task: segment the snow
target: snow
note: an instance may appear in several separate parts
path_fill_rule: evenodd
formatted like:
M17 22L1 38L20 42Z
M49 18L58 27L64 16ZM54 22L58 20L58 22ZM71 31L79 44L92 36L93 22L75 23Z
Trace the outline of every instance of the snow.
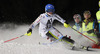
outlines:
M3 42L12 38L19 37L21 35L25 34L29 27L29 25L22 25L8 24L1 24L0 31L0 54L100 54L100 50L98 49L97 49L93 51L84 51L86 50L80 51L70 50L70 48L67 48L69 47L65 45L61 42L55 43L51 45L45 45L39 44L39 42L42 43L47 43L51 41L45 40L47 39L41 37L40 35L39 37L38 30L38 26L37 26L34 28L31 36L24 36L19 38L12 41L6 42L8 43L3 43ZM68 34L66 35L71 36L71 38L75 40L79 43L80 42L82 42L82 39L78 39L82 37L78 36L77 36L73 30L69 28L65 28L61 25L62 26L57 25L53 26L58 29L58 30L64 35Z

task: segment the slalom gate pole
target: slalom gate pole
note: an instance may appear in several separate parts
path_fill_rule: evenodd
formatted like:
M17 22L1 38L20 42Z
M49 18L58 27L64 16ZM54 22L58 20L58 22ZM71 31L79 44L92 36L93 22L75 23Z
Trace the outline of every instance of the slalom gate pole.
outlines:
M3 42L4 43L17 39L24 36L25 35L21 35L21 36L10 39Z
M75 31L82 35L83 36L87 38L96 44L98 44L96 42L85 35L75 29L70 26L70 28L71 28Z

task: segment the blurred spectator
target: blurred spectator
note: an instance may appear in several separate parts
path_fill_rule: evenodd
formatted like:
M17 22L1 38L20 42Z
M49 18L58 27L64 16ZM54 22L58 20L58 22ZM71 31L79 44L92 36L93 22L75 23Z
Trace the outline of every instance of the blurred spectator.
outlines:
M73 16L75 23L73 27L73 28L80 32L81 32L82 28L81 17L81 15L80 14L76 14Z
M89 11L84 11L83 15L85 19L82 23L82 33L88 37L93 40L97 43L98 43L97 37L95 33L94 32L95 28L96 30L96 25L95 27L96 23L95 21L91 16L91 12ZM88 39L87 41L88 43L88 41L91 42L89 46L93 46L94 45L93 42Z
M96 14L97 22L98 22L97 25L97 29L95 30L97 35L98 41L99 41L98 44L99 47L97 48L100 48L100 0L99 3L99 12L98 10Z

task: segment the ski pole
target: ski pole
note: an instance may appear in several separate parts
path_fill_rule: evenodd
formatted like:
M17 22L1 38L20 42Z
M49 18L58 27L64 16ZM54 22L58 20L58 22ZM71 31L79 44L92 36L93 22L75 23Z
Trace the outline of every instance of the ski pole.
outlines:
M87 38L96 44L98 44L96 42L85 35L75 29L70 26L70 28L71 28L83 36Z
M29 36L31 35L31 31L28 35L27 33L22 35L21 36L10 39L3 42L4 43L17 39L26 35Z
M10 39L3 42L4 43L17 39L26 35L21 35L21 36Z

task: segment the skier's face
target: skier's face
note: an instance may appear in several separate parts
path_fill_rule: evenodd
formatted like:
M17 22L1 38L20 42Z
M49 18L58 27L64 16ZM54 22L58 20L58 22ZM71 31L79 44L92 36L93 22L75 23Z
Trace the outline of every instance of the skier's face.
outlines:
M76 23L79 23L80 21L80 19L78 18L76 18L74 19Z
M91 15L89 14L84 14L84 18L87 19L91 17Z
M50 15L52 15L54 13L52 12L46 12Z

